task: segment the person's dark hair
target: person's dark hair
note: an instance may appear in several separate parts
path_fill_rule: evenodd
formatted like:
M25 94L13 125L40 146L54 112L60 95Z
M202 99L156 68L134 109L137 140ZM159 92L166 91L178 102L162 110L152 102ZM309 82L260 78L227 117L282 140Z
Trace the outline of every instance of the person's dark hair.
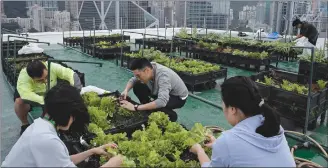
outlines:
M141 70L147 67L151 68L151 69L153 68L151 62L145 58L140 58L138 59L134 59L136 60L132 61L130 68L132 70Z
M222 99L226 106L227 107L234 107L239 109L243 112L246 117L250 117L255 115L262 114L265 119L263 124L256 129L256 132L260 134L265 137L270 137L278 135L280 128L280 119L275 110L271 108L268 104L264 103L257 86L255 82L250 79L250 78L242 76L238 76L227 79L221 86L222 95Z
M84 124L89 123L90 119L87 108L80 94L76 88L66 83L62 83L55 86L48 91L45 96L44 100L45 104L44 108L47 114L49 115L50 119L54 121L56 125L61 126L67 126L71 115L75 119L71 127L74 125L77 127L81 127L84 128Z
M31 78L38 78L42 77L43 74L43 70L47 68L46 67L40 60L34 60L30 62L29 62L27 66L26 70L28 74Z
M293 21L292 26L294 27L298 25L298 24L302 24L302 20L301 22L299 18L297 18Z

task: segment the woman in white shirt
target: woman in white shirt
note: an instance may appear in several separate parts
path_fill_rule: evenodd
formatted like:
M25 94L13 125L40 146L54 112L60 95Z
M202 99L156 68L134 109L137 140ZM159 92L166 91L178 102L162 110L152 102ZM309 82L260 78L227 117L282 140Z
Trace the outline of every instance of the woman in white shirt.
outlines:
M84 152L69 156L69 153L66 146L58 136L57 130L68 130L74 121L80 119L80 116L86 113L87 109L78 91L74 87L67 84L58 85L49 90L45 97L45 112L50 118L54 122L50 122L49 120L41 118L36 119L33 124L29 126L15 144L5 159L1 166L2 167L76 167L76 165L92 155L106 155L105 148L109 147L116 148L117 144L108 144L95 148L93 148ZM112 158L105 164L101 167L119 167L122 163L122 156L117 156Z

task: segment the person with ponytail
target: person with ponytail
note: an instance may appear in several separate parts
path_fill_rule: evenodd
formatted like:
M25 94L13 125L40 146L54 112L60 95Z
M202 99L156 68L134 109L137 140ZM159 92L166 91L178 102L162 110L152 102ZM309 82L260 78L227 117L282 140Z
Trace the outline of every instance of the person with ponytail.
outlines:
M91 117L88 115L87 108L79 92L76 88L68 84L60 84L62 85L57 85L49 90L44 99L45 105L45 110L46 114L50 118L38 118L34 120L34 123L29 126L20 137L2 163L1 167L76 167L76 165L90 157L92 155L110 155L104 150L107 148L117 148L117 145L113 143L106 144L102 146L93 148L77 154L71 155L70 156L67 148L62 140L58 136L58 131L62 130L63 131L71 130L71 126L77 123L89 123ZM123 157L119 155L111 158L108 162L103 165L103 167L117 167L121 165Z
M290 152L288 144L284 135L284 131L280 124L280 118L276 113L264 100L261 96L255 82L254 82L248 77L237 76L227 80L221 85L222 97L222 108L226 119L233 127L229 130L223 132L217 140L213 136L209 136L210 141L204 145L213 149L212 152L211 161L204 151L200 144L193 145L190 151L197 155L202 167L287 167L296 167L294 159Z

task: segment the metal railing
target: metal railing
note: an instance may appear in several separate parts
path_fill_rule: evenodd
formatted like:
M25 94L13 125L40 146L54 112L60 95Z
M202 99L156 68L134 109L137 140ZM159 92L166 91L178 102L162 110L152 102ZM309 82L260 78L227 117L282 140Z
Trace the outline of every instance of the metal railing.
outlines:
M311 49L311 59L310 72L309 81L308 92L307 101L306 118L305 125L303 130L303 134L306 134L307 132L309 120L310 107L311 101L312 82L313 78L313 72L314 56L314 47L304 47L294 46L290 48L298 48L307 49Z
M10 38L13 38L11 37L21 39L25 39L26 42L32 42L27 40L35 40L37 42L40 40L33 38L29 38L25 37L25 38L20 36L8 35L7 38L8 45L7 46L7 57L9 57L10 43ZM16 53L16 49L14 49L14 53ZM21 40L15 40L18 41L23 41ZM14 44L15 46L16 48L16 44Z

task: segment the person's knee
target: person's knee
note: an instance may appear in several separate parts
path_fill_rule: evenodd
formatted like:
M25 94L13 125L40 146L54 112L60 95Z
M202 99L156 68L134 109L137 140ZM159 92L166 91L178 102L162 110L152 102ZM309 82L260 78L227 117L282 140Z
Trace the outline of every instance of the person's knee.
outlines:
M21 106L25 104L23 100L20 98L16 98L15 100L15 104Z
M24 110L24 112L26 108L27 112L29 111L31 107L30 104L25 103L21 98L16 98L15 101L15 103L14 103L16 107L17 107L19 111Z

